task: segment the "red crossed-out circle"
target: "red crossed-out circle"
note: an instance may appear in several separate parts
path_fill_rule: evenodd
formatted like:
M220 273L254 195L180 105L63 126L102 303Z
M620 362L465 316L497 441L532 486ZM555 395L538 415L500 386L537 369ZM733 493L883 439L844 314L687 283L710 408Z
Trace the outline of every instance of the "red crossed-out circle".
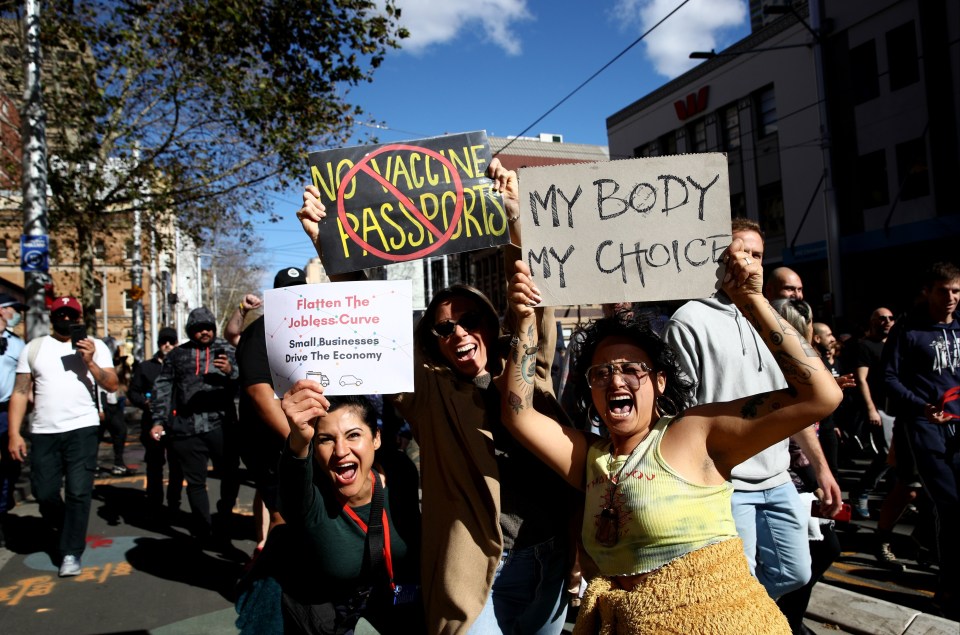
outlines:
M347 172L340 184L337 195L337 205L338 215L347 234L363 249L384 259L394 262L400 262L425 257L447 243L456 228L463 210L464 200L464 192L461 178L451 162L436 151L421 147L403 144L391 144L380 148L367 155ZM373 247L360 238L347 219L344 203L344 193L348 185L361 170L378 182L397 198L424 226L427 230L438 239L435 243L417 251L404 255L393 255ZM367 165L369 161L383 153L403 150L422 153L436 159L447 168L452 176L456 193L456 204L447 229L444 233L423 215L411 198Z

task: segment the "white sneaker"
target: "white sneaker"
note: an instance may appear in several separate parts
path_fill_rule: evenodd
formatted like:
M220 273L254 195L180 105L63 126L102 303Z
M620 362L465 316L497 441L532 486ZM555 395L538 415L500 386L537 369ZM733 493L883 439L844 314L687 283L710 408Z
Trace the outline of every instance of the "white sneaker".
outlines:
M79 557L71 555L67 555L63 557L59 570L59 577L67 577L76 576L81 573L81 563Z

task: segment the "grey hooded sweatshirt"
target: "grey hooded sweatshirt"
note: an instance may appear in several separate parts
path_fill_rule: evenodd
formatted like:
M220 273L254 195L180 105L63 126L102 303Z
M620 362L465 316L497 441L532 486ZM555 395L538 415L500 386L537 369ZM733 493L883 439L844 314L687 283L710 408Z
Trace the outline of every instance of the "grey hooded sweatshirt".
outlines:
M721 292L714 298L690 301L676 311L666 326L664 338L677 352L681 368L695 383L694 402L699 403L725 402L787 387L784 377L772 355L756 331L725 294ZM735 491L761 491L789 482L789 439L784 439L735 467L730 474Z

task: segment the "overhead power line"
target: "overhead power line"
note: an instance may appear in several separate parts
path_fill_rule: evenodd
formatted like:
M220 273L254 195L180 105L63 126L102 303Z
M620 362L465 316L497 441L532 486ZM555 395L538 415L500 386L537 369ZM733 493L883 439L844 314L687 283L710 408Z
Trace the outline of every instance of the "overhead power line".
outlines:
M655 24L648 29L624 49L595 72L548 110L529 125L498 151L502 153L511 146L515 140L520 138L564 103L629 51L691 0L684 0Z

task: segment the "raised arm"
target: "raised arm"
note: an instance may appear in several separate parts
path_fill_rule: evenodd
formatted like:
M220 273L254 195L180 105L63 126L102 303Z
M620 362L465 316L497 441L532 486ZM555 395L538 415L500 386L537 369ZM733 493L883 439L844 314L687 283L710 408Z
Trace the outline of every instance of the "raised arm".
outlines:
M314 185L308 185L303 192L303 205L296 214L305 233L313 244L319 257L322 259L322 247L319 239L320 229L320 221L326 217L325 207L320 200L320 192ZM329 275L332 282L366 280L366 274L362 271Z
M531 280L527 266L521 261L516 261L516 272L511 279L508 291L508 302L516 320L517 327L502 379L502 418L505 425L519 442L573 486L582 490L584 486L586 456L589 442L585 434L573 428L563 426L533 408L534 387L539 340L537 335L535 310L530 306L540 301L539 293Z
M723 281L723 289L762 338L776 360L788 384L786 389L756 395L727 403L702 405L688 411L691 418L700 418L707 431L707 450L721 474L727 475L733 467L767 447L792 435L833 412L842 399L842 392L837 383L806 339L789 325L762 295L762 266L742 250L742 242L738 239L732 242L725 257L726 271Z

